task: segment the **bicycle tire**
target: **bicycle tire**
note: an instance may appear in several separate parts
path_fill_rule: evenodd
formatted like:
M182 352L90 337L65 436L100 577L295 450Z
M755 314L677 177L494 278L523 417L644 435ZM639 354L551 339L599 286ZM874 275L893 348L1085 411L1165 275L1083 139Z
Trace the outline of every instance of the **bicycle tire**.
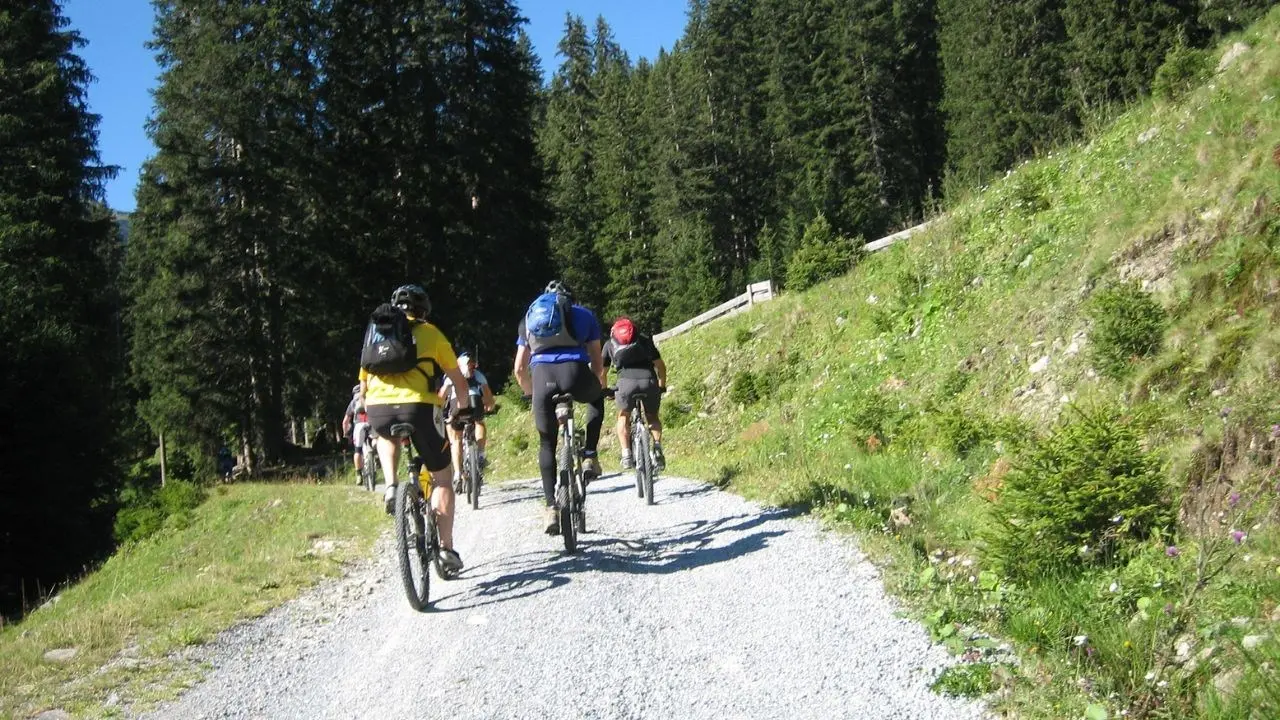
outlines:
M577 552L577 529L575 523L573 508L573 502L570 495L572 491L572 480L566 476L571 470L561 470L561 480L564 484L565 492L559 493L557 499L561 501L557 504L557 510L559 517L560 531L566 552L571 555Z
M632 422L631 445L634 470L636 491L639 498L644 498L644 466L641 460L643 449L643 444L642 433L637 430L637 426L633 413Z
M466 450L466 457L464 463L467 476L467 498L473 509L479 510L480 489L482 482L482 473L480 466L478 448L473 444L469 444Z
M377 458L370 459L369 455L369 450L367 447L362 455L362 467L363 483L366 490L371 492L376 488Z
M452 579L452 575L444 565L439 537L438 524L428 499L426 508L427 520L428 555L438 577L442 580L448 581Z
M412 482L404 482L397 487L395 498L395 527L397 538L398 562L402 580L410 606L415 610L422 611L428 606L430 589L429 560L424 535L425 531L424 520L415 498L418 486ZM419 566L414 568L414 558Z

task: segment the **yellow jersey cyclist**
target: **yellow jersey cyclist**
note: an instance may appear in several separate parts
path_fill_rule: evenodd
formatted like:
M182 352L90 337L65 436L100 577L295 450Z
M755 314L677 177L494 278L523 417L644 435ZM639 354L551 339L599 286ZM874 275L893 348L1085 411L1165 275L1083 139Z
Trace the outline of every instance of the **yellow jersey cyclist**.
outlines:
M665 470L665 459L661 444L662 430L660 419L661 397L666 387L667 369L661 355L651 337L637 331L632 320L622 315L612 324L609 340L603 348L603 362L606 368L613 366L617 374L615 399L618 410L616 430L621 449L621 467L628 470L635 466L631 451L630 412L636 399L642 399L653 440L653 458L656 469Z
M377 449L387 483L384 497L388 513L393 512L400 442L389 433L392 425L409 422L414 428L412 444L423 459L431 478L430 503L437 516L443 563L454 573L463 567L462 559L453 547L453 529L455 494L451 482L450 461L440 408L442 401L434 388L442 375L458 385L467 382L458 369L458 361L450 344L440 329L426 320L430 310L430 302L424 289L417 285L404 285L394 291L390 302L408 316L419 362L415 368L403 373L378 375L361 368L359 376L369 423L377 438ZM458 414L462 416L470 415L469 395L463 395L459 400Z
M495 400L490 384L485 376L478 368L473 353L464 352L458 356L458 369L466 380L475 428L475 436L480 455L480 464L483 469L487 463L486 454L487 430L483 414L492 412L495 406ZM453 467L454 483L457 484L461 475L462 461L462 436L460 431L450 426L448 429ZM457 406L455 384L447 376L438 394L445 400L446 417L453 415Z

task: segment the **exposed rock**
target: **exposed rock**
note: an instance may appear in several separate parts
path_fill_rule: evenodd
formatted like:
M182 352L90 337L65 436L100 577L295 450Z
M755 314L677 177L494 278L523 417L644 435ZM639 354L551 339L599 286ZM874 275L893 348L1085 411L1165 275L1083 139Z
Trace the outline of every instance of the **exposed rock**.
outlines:
M1213 682L1215 690L1222 696L1228 696L1232 694L1236 688L1243 674L1242 669L1237 667L1228 670L1214 677Z
M48 651L43 656L46 661L55 662L67 662L75 658L78 653L78 648L61 648Z
M1159 133L1159 127L1154 126L1138 135L1137 140L1138 144L1144 144L1155 138Z
M1246 43L1240 42L1236 42L1224 53L1217 67L1217 72L1222 72L1227 69L1232 65L1246 52L1251 48Z
M1241 645L1245 650L1252 650L1256 649L1263 644L1267 638L1263 635L1247 635L1242 638Z
M53 709L44 711L32 717L32 720L71 720L72 716L70 713L60 709Z
M1049 365L1050 359L1047 355L1045 355L1031 365L1029 369L1031 373L1036 374L1040 373L1047 369Z

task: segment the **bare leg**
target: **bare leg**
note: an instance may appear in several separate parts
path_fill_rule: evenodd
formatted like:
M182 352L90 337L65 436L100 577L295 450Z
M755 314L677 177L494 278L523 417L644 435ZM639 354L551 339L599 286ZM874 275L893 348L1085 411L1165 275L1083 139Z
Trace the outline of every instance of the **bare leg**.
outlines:
M630 455L631 451L630 426L629 413L625 412L620 412L616 424L616 434L622 450L621 454L626 455Z
M450 472L448 468L432 473L433 487L431 498L431 504L436 514L437 524L442 549L453 549L453 533L455 498Z
M655 414L648 414L648 420L650 427L651 434L655 443L661 443L662 435L662 426L658 414L654 413Z
M446 428L449 442L453 476L460 476L462 468L462 445L460 432L456 430L450 425L446 425Z
M354 468L357 473L361 472L362 464L362 453L358 451L354 453L353 458Z
M379 457L387 485L395 485L397 481L396 471L400 444L399 440L378 437L376 442Z
M487 429L485 423L481 422L477 422L475 425L476 441L479 448L482 453L485 451L487 438Z

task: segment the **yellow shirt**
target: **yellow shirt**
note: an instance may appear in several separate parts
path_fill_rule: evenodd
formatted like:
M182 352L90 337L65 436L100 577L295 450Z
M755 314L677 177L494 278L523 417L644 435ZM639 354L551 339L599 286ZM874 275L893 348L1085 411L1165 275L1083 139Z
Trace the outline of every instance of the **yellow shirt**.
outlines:
M418 368L401 374L383 375L374 375L361 368L358 379L366 384L365 402L366 406L423 403L439 405L443 402L436 393L433 380L443 375L443 368L457 368L457 359L451 345L440 330L432 324L425 322L415 322L413 332L419 359L423 359Z

